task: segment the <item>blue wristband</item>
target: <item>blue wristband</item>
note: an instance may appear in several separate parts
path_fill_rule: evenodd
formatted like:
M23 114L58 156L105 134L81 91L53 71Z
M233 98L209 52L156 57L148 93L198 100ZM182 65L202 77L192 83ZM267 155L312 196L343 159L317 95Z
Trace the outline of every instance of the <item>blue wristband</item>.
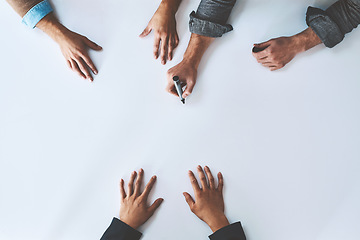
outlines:
M26 13L22 20L22 23L32 28L36 28L35 27L40 20L41 20L47 15L51 12L53 11L53 9L48 1L49 0L44 0L33 7Z

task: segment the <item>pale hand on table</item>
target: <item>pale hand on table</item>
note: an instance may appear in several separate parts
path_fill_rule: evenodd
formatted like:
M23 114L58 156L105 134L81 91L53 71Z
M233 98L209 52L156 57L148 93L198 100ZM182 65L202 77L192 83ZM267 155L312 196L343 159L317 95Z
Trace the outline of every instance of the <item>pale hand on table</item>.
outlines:
M175 11L173 11L171 6L162 2L144 30L140 35L141 38L146 37L153 29L155 34L154 41L154 46L153 50L154 58L157 59L160 54L160 59L162 64L166 64L167 60L172 60L173 54L174 49L178 46L179 38L176 29Z

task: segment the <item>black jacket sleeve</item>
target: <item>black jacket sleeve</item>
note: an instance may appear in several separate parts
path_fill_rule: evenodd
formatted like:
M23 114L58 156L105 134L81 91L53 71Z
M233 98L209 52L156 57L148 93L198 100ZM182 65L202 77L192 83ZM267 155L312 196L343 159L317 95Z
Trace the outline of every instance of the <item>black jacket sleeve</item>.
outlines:
M100 240L138 240L141 238L142 234L117 218L113 218L112 222L103 235Z
M237 222L220 229L211 235L209 236L210 240L246 240L246 237L241 224L240 222Z

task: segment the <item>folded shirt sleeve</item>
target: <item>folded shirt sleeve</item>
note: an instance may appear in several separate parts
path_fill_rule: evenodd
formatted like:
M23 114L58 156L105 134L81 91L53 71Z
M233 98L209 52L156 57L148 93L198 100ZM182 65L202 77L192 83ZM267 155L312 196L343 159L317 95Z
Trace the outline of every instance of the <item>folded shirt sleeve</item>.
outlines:
M117 218L113 218L112 222L103 235L100 240L138 240L141 238L142 234Z
M350 32L360 24L360 0L339 0L324 11L318 8L309 7L306 14L306 20L307 24L319 37L326 47L331 48L335 46L343 40L345 34Z
M42 20L42 19L50 13L53 12L53 9L50 4L48 0L44 0L32 7L24 16L22 20L22 23L32 28L35 28L38 22Z
M241 224L240 222L237 222L220 229L211 235L209 236L210 240L246 240L246 237Z
M196 12L194 10L190 15L189 28L191 33L197 34L210 37L220 37L233 29L231 25L227 24L227 21L234 6L237 0L201 0L198 8Z

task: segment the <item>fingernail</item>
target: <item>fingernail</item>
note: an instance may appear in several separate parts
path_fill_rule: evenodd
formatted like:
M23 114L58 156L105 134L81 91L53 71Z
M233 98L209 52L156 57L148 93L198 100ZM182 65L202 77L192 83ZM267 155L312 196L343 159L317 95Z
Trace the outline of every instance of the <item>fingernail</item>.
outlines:
M95 70L94 73L96 76L98 73L98 71Z

